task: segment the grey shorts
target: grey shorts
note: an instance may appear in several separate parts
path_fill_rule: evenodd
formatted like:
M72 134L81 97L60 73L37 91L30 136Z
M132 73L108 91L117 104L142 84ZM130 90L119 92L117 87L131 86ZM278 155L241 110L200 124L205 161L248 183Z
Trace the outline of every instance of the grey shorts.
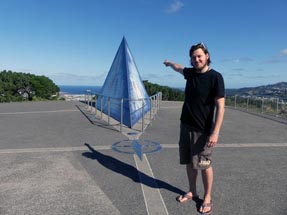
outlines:
M192 131L189 126L182 123L181 122L180 131L179 150L180 160L180 164L187 164L191 163L193 168L196 169L206 169L210 167L211 165L211 157L213 149L212 147L207 147L208 141L208 135L203 133Z

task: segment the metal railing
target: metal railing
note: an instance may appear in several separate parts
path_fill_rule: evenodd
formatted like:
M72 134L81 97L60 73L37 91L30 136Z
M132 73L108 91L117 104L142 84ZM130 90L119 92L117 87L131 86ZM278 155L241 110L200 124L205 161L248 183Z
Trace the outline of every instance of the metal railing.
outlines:
M227 96L226 99L226 106L233 107L236 109L242 109L247 111L260 113L262 114L266 114L287 119L287 100L285 100L277 98L255 97L256 96L240 96L237 95L233 96Z
M160 104L162 100L162 94L163 93L159 92L153 95L148 98L138 99L134 100L125 98L115 98L91 92L91 90L86 90L85 96L85 100L86 108L87 109L92 112L94 110L96 116L98 115L98 111L100 112L99 116L101 120L103 119L103 115L106 114L107 116L107 122L109 126L110 124L111 112L111 106L121 104L119 105L120 119L119 123L120 125L120 132L122 132L122 129L124 120L123 105L125 101L138 103L134 105L138 105L140 102L142 106L138 106L138 110L142 109L141 110L142 112L141 123L141 131L145 130L144 129L145 121L145 112L144 108L147 103L146 100L149 100L150 107L149 116L149 123L147 124L151 124L153 118L157 113L160 107ZM104 98L107 102L107 110L104 114L103 101ZM97 104L97 103L100 99L100 103L99 108Z

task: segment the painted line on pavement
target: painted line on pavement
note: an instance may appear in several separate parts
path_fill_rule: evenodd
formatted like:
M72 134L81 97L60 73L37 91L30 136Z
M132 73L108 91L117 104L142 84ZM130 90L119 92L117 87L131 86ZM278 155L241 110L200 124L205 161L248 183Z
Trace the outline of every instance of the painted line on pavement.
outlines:
M24 114L28 114L43 113L50 113L65 112L75 112L79 110L76 109L66 109L62 110L48 111L39 111L23 112L14 112L0 113L0 115L11 115Z
M243 148L260 147L287 147L287 143L237 143L233 144L217 144L216 147L227 148L237 147L238 148Z
M147 214L169 214L161 194L158 188L158 186L154 178L154 175L147 158L145 154L143 154L142 161L140 161L137 155L134 155L134 157L137 169L139 174L139 178L141 182L141 186L144 198L147 211Z
M228 144L220 143L215 146L215 148L241 148L264 147L287 147L287 143L236 143ZM160 145L164 148L178 148L178 144L162 144Z
M9 149L0 149L0 154L13 153L31 153L42 152L40 153L47 152L63 152L80 151L84 151L87 149L86 146L81 146L77 147L55 147L39 148ZM218 144L217 143L216 148L250 148L261 147L259 148L268 147L287 147L287 143L243 143L225 144L221 143L223 144ZM99 150L107 150L111 149L111 146L92 146L94 149ZM164 148L178 148L178 144L162 144L160 145Z
M17 149L2 149L0 150L0 154L17 153L32 153L55 152L64 152L81 151L86 151L87 149L86 145L81 147L57 147L51 148L53 147L45 148L35 148ZM94 149L99 150L107 150L112 148L109 146L93 146Z

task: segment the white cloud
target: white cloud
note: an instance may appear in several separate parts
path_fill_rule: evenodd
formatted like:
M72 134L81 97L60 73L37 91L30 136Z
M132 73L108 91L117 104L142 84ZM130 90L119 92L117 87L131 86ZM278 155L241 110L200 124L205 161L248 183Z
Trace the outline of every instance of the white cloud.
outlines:
M106 76L106 74L101 74L94 76L86 75L82 75L66 73L55 73L48 76L57 84L62 85L95 85L99 86L103 83Z
M239 73L228 73L224 75L227 77L243 77L243 74Z
M235 71L244 71L244 69L242 68L235 68L231 70Z
M281 53L280 51L281 55L287 55L287 48L282 50L281 49Z
M250 62L254 60L248 57L241 57L234 60L235 63L246 62Z
M239 58L227 59L222 60L225 62L232 62L237 63L246 62L250 62L255 61L251 58L249 57L237 57Z
M169 6L166 10L166 13L170 13L169 14L178 12L184 5L182 1L178 0L174 0Z
M257 68L259 69L257 69L255 70L260 72L265 70L261 68Z
M275 58L271 59L263 61L263 64L273 64L282 63L286 63L287 61L287 59L283 58Z
M276 55L267 59L261 63L268 64L284 63L286 63L287 61L287 48L283 49L282 49L279 54Z

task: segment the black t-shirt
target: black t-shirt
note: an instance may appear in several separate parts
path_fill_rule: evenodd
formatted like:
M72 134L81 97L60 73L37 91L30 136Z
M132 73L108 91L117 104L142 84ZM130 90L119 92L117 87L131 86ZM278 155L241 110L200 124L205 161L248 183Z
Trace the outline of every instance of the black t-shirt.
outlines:
M204 73L197 73L194 68L184 68L183 73L186 80L185 95L185 101L182 110L181 118L181 122L190 126L192 130L209 134L213 126L213 122L215 106L215 98L220 98L225 96L225 92L224 81L222 75L216 71L212 69Z

